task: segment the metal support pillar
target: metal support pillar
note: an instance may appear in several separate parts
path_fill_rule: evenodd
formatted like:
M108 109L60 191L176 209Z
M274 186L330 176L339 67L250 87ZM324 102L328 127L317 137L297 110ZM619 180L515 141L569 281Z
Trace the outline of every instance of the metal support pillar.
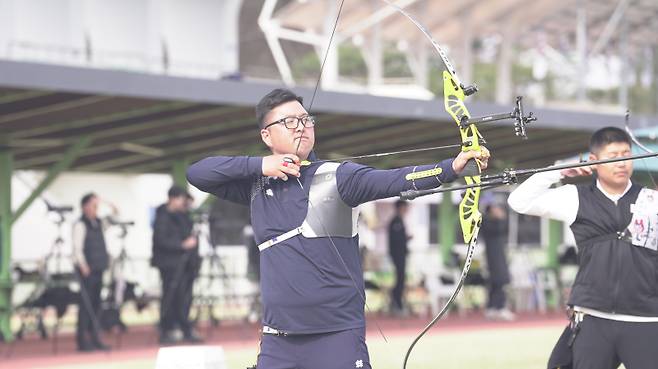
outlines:
M383 83L383 55L381 29L381 23L375 23L368 32L367 41L367 47L365 48L367 55L368 77L368 85L370 89L379 86ZM378 1L375 5L375 1L371 1L372 11L376 10L376 5L380 5Z
M11 232L12 222L11 199L11 181L13 169L13 155L9 148L0 147L0 334L5 342L13 341L13 337L10 326L10 322L12 313L12 307L11 300L12 296L11 265Z
M578 56L578 84L577 99L582 102L586 100L586 81L588 57L587 50L587 28L586 7L585 0L578 0L577 17L577 21L576 40Z
M415 56L413 65L410 64L417 85L425 89L429 90L429 79L430 75L429 68L429 54L431 45L427 43L427 42L422 35L418 34L416 41L413 41L408 47L409 52ZM421 20L424 24L428 23L429 19L432 15L429 10L429 1L423 1L422 3L418 4ZM407 60L411 60L409 56Z
M628 55L628 22L625 16L622 16L620 23L620 34L619 51L622 65L620 71L619 101L619 105L624 108L628 108L628 98L629 72L630 65Z
M473 69L474 63L473 46L474 40L473 27L467 26L463 28L462 37L462 57L459 64L462 69L460 75L462 80L465 84L473 82ZM466 7L461 14L461 19L470 19L471 13L471 7Z
M442 201L439 207L439 224L441 255L443 263L446 265L452 264L451 254L454 246L456 237L455 233L455 229L457 222L457 213L449 193L443 195Z
M654 107L653 112L658 115L658 46L654 45L652 48L652 74L653 94L654 98L653 101Z
M277 35L275 31L276 27L273 23L272 17L277 4L278 0L265 0L258 19L258 24L264 35L282 79L285 84L289 86L295 85L291 69Z
M324 29L324 34L326 37L326 41L322 48L322 55L320 55L320 63L324 63L324 68L321 75L321 85L323 89L330 89L337 84L339 76L338 55L339 43L330 44L331 37L328 37L332 34L338 13L338 6L337 2L328 2L327 7L327 15L325 16Z
M496 102L500 104L506 104L511 101L512 91L512 60L513 46L515 38L514 35L514 22L507 22L504 26L501 44L500 45L497 64L496 87Z

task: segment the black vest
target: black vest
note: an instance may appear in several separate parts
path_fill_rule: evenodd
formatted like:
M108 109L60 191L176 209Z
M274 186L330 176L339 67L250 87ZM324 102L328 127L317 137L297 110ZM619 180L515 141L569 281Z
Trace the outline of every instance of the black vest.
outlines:
M85 235L83 252L88 265L92 271L103 271L109 266L109 259L104 238L101 222L98 220L92 222L82 215L81 220L85 226Z
M597 188L596 183L578 186L579 207L576 219L571 226L578 247L579 259L579 268L568 304L594 309L605 312L639 316L647 316L658 317L658 252L645 247L635 246L630 242L628 227L632 220L631 205L635 203L643 186L633 184L629 191L615 203L609 199Z

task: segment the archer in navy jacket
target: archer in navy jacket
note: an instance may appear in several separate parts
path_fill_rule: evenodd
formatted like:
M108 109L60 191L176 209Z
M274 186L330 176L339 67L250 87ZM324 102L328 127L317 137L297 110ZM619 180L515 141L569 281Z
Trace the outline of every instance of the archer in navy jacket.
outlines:
M238 156L234 157L220 156L206 158L190 166L187 173L188 181L197 188L221 198L249 206L251 210L251 222L257 243L262 243L300 226L306 217L311 179L320 165L313 151L315 122L301 104L301 98L286 90L274 90L263 99L257 108L261 138L274 154L264 157ZM291 334L307 334L333 332L364 327L364 289L358 247L358 235L352 238L340 237L307 238L299 234L261 252L261 288L263 307L263 324ZM387 170L380 170L350 162L342 162L336 170L336 181L341 200L353 208L368 201L396 196L403 190L433 188L456 179L468 160L478 158L485 169L489 155L484 147L481 152L462 152L454 159L445 160L435 164ZM437 168L435 175L413 181L405 179L406 174ZM292 158L292 163L285 162L284 158Z

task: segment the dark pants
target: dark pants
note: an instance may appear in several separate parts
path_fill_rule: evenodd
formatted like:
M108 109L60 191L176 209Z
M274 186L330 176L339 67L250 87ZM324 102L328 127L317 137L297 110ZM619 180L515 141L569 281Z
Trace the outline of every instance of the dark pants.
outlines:
M183 267L164 267L159 269L162 282L162 290L160 308L160 325L161 333L166 333L177 327L181 329L184 335L189 336L192 331L192 327L189 316L193 295L193 284L197 273Z
M490 282L488 286L489 288L488 295L487 308L499 310L505 308L506 302L506 294L504 290L504 284L498 283Z
M405 287L406 271L406 254L401 254L399 255L391 255L392 260L395 268L396 282L391 294L392 299L391 304L393 308L401 310L403 307L403 296Z
M343 331L319 334L285 336L276 336L264 334L261 341L261 347L257 367L259 369L371 369L367 347L365 341L365 327Z
M622 322L598 318L591 316L586 316L580 324L580 329L573 345L573 369L616 369L622 362L627 369L655 369L658 365L658 323L646 323Z
M100 343L100 329L98 317L100 313L102 281L102 271L92 271L87 277L83 277L78 270L78 275L80 282L80 291L76 332L76 340L79 348L85 347L96 346Z

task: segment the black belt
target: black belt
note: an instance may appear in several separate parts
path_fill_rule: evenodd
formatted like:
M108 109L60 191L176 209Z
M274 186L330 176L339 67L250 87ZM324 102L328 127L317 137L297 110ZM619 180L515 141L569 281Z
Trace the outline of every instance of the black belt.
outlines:
M579 247L583 247L591 244L603 241L616 240L620 240L625 241L630 243L633 239L627 230L619 231L606 234L599 236L577 243Z

